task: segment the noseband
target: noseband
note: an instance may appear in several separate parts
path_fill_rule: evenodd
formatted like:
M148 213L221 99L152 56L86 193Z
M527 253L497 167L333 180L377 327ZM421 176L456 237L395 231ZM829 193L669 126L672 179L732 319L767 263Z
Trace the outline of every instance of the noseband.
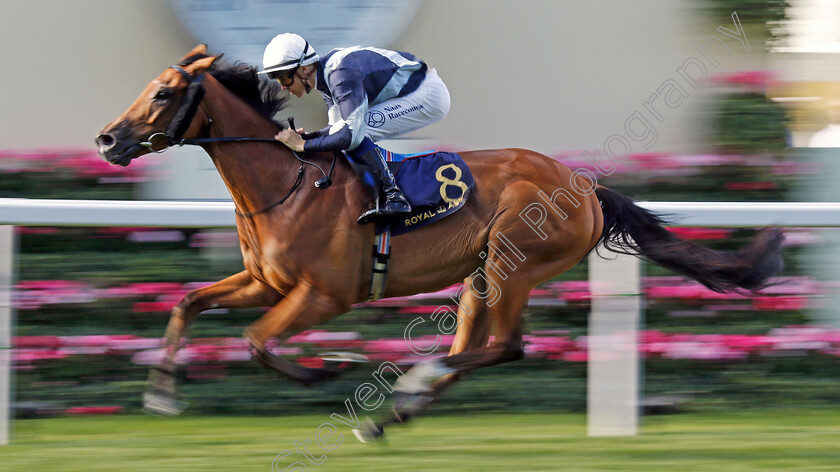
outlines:
M171 146L196 145L217 142L259 142L284 144L272 138L246 137L233 137L182 139L197 112L205 93L202 83L204 77L202 73L194 77L177 64L169 67L180 73L189 84L174 118L167 128L165 133L157 132L149 136L146 141L138 143L156 153L162 153ZM323 176L315 182L315 188L326 189L331 183L331 176L335 167L336 157L334 152L329 174L317 164L304 159L295 151L290 149L294 157L301 163L297 178L290 191L279 201L259 211L242 213L237 208L236 213L242 216L249 217L264 213L285 202L303 181L304 165L311 165L320 170ZM289 120L289 127L294 130L294 121L290 116Z

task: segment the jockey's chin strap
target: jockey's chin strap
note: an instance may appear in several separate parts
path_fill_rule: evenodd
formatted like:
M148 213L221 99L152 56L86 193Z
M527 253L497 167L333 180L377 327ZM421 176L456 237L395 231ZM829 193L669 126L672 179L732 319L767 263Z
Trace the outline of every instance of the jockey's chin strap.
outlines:
M233 137L182 139L197 112L201 101L205 93L203 85L203 74L194 77L177 64L169 67L180 73L189 83L188 87L174 118L167 128L166 133L158 132L151 135L146 141L139 144L148 148L155 153L162 153L172 146L195 145L217 142L259 142L284 144L272 138L246 137ZM241 214L249 217L266 212L283 203L301 184L305 165L310 165L319 169L324 176L315 181L315 188L324 189L330 186L332 173L335 167L336 159L336 153L334 153L329 173L327 173L317 164L304 159L295 151L291 150L293 155L301 164L296 181L291 190L282 200L259 211ZM293 118L289 117L288 121L291 129L295 130Z

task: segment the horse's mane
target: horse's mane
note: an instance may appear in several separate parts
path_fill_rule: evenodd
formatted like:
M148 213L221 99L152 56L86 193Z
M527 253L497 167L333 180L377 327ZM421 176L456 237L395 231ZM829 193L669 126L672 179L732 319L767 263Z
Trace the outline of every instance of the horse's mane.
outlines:
M263 116L278 125L280 120L276 115L285 107L289 99L288 93L281 88L280 84L275 81L263 80L257 75L257 69L250 65L239 62L228 64L217 59L207 71L209 73L229 90L247 103ZM187 66L198 60L210 56L203 54L194 54L180 62L178 66Z

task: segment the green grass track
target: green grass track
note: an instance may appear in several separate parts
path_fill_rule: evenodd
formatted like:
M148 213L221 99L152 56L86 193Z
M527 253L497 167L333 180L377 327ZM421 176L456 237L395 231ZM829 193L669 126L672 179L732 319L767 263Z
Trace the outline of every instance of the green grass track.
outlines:
M638 471L653 472L796 471L840 471L840 408L816 410L771 410L732 414L684 414L645 418L640 436L620 438L587 438L584 414L491 414L425 417L408 426L391 428L386 446L367 446L358 443L345 425L329 419L329 415L264 418L246 417L186 417L171 419L139 416L85 417L15 421L12 445L0 446L0 471L88 472L99 471L132 472L272 471L272 459L285 450L294 450L293 442L313 441L306 448L320 464L314 465L295 452L281 460L276 470L305 470L292 464L302 460L310 471ZM315 430L325 421L336 425L339 431L324 443L333 443L341 432L344 441L334 450L324 453L315 443Z

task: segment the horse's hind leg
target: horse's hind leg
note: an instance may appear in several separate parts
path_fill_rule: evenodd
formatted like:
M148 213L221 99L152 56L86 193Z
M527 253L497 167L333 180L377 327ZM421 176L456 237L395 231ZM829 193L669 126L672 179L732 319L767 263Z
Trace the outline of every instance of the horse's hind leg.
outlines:
M463 343L464 350L446 358L420 362L398 379L394 386L395 398L394 418L377 425L367 418L358 428L353 430L355 436L362 442L373 442L384 434L384 427L390 424L403 422L423 411L436 395L455 382L462 373L476 368L490 366L521 358L523 354L521 343L521 313L531 288L520 284L507 284L499 299L487 304L476 324L466 327L470 334L465 336L476 343ZM494 341L485 347L486 338L480 335L486 323L487 328L493 321L496 325Z
M385 420L375 425L370 419L366 419L354 433L359 440L366 443L374 441L382 435L386 426L397 423L405 423L411 418L420 414L428 405L461 377L461 372L453 372L438 379L431 387L431 391L417 394L395 393L393 410ZM450 349L449 355L454 355L469 349L476 349L486 345L490 330L490 322L484 301L466 289L461 297L457 314L459 321L453 343ZM469 286L469 278L464 285Z
M581 260L589 249L587 241L573 242L565 246L555 241L545 241L527 233L519 234L516 239L518 248L514 247L497 231L495 237L491 236L491 249L506 247L507 254L502 254L498 250L490 250L482 277L486 282L486 287L472 285L476 291L475 296L482 298L487 308L487 316L493 327L495 338L489 345L467 350L445 358L421 362L416 365L395 384L395 390L407 394L422 394L431 390L430 384L443 375L491 366L519 359L524 356L522 344L522 313L531 289L539 283L565 271Z
M457 328L455 338L448 355L452 356L470 350L478 349L486 345L490 336L491 321L484 300L476 296L469 290L465 289L459 306L458 315L460 323ZM460 371L445 375L432 384L432 396L436 398L447 389L461 377ZM469 284L469 278L464 282Z
M454 340L448 355L453 356L469 350L478 349L486 345L489 337L491 324L486 305L483 300L466 288L459 304L457 316L459 320ZM461 372L454 372L437 379L431 386L431 391L423 395L429 399L419 399L418 404L424 406L440 395L461 377ZM410 416L418 414L423 410L413 408L410 400L403 409L395 405L395 418L402 423ZM464 282L469 285L469 278Z
M487 263L481 276L486 282L486 287L474 287L477 296L484 299L490 321L494 324L493 331L495 338L489 345L465 351L445 358L421 362L400 378L394 389L409 394L428 392L430 383L443 375L455 372L463 372L519 359L524 356L522 341L522 312L533 287L567 270L576 264L591 250L599 233L585 221L569 223L565 220L555 221L550 237L542 237L523 224L516 210L501 214L489 238ZM509 209L527 208L528 202L538 200L531 185L526 183L515 188L510 186ZM508 236L502 234L503 229Z
M282 295L270 287L251 277L246 270L206 287L189 292L172 310L165 336L165 356L161 363L151 369L149 377L149 386L144 398L144 407L151 412L170 415L181 413L176 399L175 372L176 368L175 359L180 345L180 341L185 335L194 316L207 309L214 308L244 308L275 305Z
M407 394L427 394L431 389L430 383L444 375L458 373L520 359L524 354L522 347L522 312L532 287L524 277L513 275L503 278L489 269L485 274L488 285L488 289L477 289L489 295L483 300L486 306L488 324L492 322L495 338L490 344L474 347L442 359L435 359L418 363L406 374L399 379L395 386L395 390ZM481 293L472 295L479 297Z
M349 306L338 303L332 298L308 283L300 283L289 292L286 297L245 330L245 335L255 352L254 356L260 363L291 380L308 386L313 383L338 373L333 370L308 368L270 353L265 346L266 340L276 337L284 339L311 327L325 322L347 311Z

